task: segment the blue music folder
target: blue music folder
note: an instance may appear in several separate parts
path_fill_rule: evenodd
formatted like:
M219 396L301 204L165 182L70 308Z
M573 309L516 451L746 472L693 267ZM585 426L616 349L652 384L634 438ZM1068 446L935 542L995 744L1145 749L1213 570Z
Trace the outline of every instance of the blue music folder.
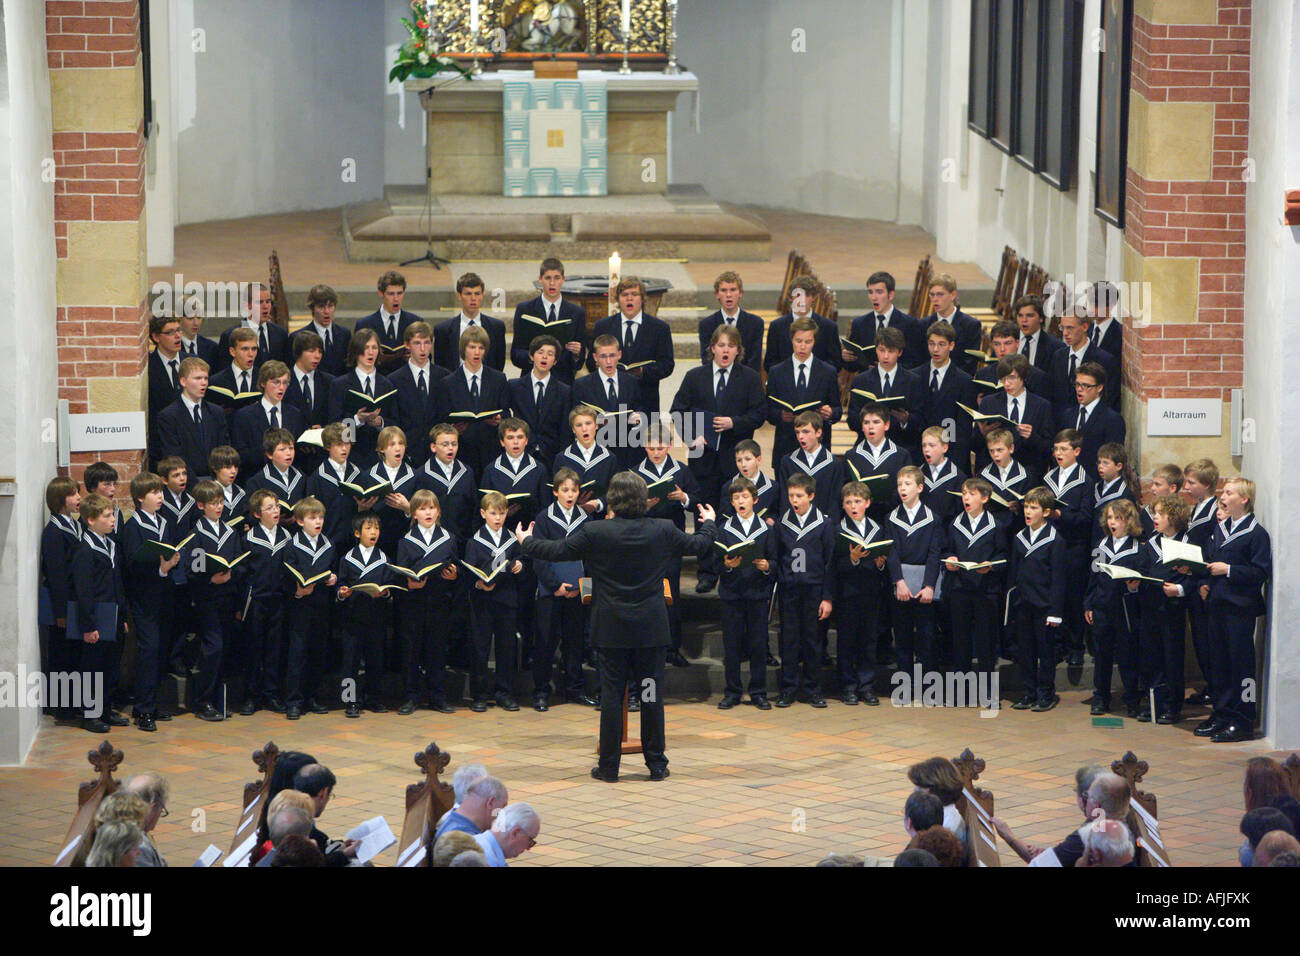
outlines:
M118 607L114 602L97 602L94 606L93 616L94 620L94 629L99 631L100 640L113 641L117 640L117 629ZM83 632L78 621L77 602L69 601L67 608L67 636L69 640L83 641Z
M560 582L568 585L576 591L579 587L579 580L583 575L583 565L581 561L551 562L553 569ZM537 597L544 597L553 596L553 591L546 590L539 586Z

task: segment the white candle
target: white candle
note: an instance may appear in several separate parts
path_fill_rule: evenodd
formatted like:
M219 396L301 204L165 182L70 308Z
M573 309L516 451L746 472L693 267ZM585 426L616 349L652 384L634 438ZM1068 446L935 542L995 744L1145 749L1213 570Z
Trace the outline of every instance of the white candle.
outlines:
M480 20L479 0L471 0L470 9L470 29L471 33L477 35L479 30Z
M630 34L631 17L630 16L630 0L622 0L621 5L621 28L624 35Z
M611 285L615 285L620 278L621 264L621 258L616 251L609 257L609 272Z

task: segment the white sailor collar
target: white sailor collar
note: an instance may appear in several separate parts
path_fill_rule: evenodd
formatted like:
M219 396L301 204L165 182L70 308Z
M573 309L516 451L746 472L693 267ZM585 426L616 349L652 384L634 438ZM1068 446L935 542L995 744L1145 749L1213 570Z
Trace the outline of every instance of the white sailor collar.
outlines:
M822 513L814 507L809 512L806 520L802 528L792 517L795 513L791 507L781 519L782 525L791 531L797 541L813 530L821 526L824 520Z
M969 548L976 541L996 528L996 523L986 509L971 526L969 516L964 510L952 522L952 528L965 539Z
M196 521L195 531L216 542L218 550L224 546L226 541L235 534L224 522L217 521L219 532L214 532L210 526L210 521L205 516Z
M897 451L897 447L887 436L878 449L874 449L865 438L854 447L853 451L870 463L873 467L877 467L885 460Z
M564 456L578 463L584 472L610 456L607 449L597 443L593 444L593 450L590 459L584 457L578 444L574 442L563 452Z
M557 501L553 501L546 512L547 516L560 528L564 530L566 535L571 534L587 519L587 515L581 508L576 506L572 510L574 516L570 519L566 518L562 509Z
M840 525L841 529L860 536L865 541L870 542L874 536L880 532L880 526L868 515L864 517L864 526L865 530L860 530L852 520L846 515L841 521Z
M112 538L107 536L102 537L88 528L81 541L92 550L105 556L112 566L116 566L116 547Z
M313 563L317 562L332 549L332 543L324 533L317 536L316 545L312 546L305 532L299 531L292 539L293 546L309 556Z
M921 504L917 512L917 520L913 523L908 523L905 506L901 504L889 514L889 520L893 523L904 529L906 534L910 536L914 532L934 521L933 514L927 506Z
M663 472L657 472L653 464L648 457L641 460L638 464L636 469L643 477L652 478L657 481L677 473L680 467L679 463L670 455L664 459Z
M494 567L516 541L513 535L503 527L501 531L502 539L500 545L494 542L485 524L475 532L473 539L487 548L492 557Z
M403 460L399 465L394 476L390 478L387 467L381 462L372 467L368 476L380 482L390 482L395 488L414 478L415 474L409 463Z
M1049 522L1045 522L1036 532L1032 532L1028 527L1021 529L1016 536L1017 540L1024 546L1026 556L1057 539L1057 529Z
M282 479L279 473L269 462L262 470L262 475L276 488L281 490L286 497L293 494L301 480L301 473L291 465L288 471L288 476L287 480Z
M791 453L791 460L801 471L810 476L815 475L833 462L833 456L824 445L819 445L817 454L815 455L812 463L808 462L804 449L798 449Z
M148 531L156 535L160 541L166 529L166 520L159 512L151 516L145 512L140 507L133 512L131 519Z
M1121 497L1125 489L1123 476L1118 476L1108 482L1098 481L1094 491L1094 505L1097 506Z
M1254 513L1250 512L1241 519L1239 524L1234 528L1230 534L1226 531L1226 523L1218 525L1219 531L1222 536L1221 544L1225 544L1249 533L1255 529L1257 522Z
M1058 499L1068 491L1077 486L1085 483L1087 479L1086 472L1077 462L1067 472L1059 466L1044 476L1044 482Z
M259 521L249 526L246 538L249 544L268 550L270 554L278 553L288 542L290 535L283 527L276 525L268 532Z
M933 466L926 463L924 473L926 483L932 487L936 487L956 477L956 469L951 460L946 458L938 468L938 472L932 472Z
M758 536L766 531L768 527L764 521L755 514L751 514L750 530L746 530L738 515L733 514L726 519L723 528L742 541L754 541Z
M453 459L451 476L449 479L441 463L434 457L425 462L424 471L427 475L443 484L449 492L469 470L459 459Z
M409 541L421 550L422 555L426 556L436 548L451 538L450 533L440 526L435 525L433 536L430 541L426 542L419 528L415 526L404 536L403 540Z
M1023 466L1013 458L1005 480L1001 475L1001 470L996 464L992 462L981 471L981 476L998 488L1004 490L1010 489L1013 485L1026 479L1026 472Z
M1213 520L1217 506L1216 498L1210 497L1200 502L1193 510L1189 525L1189 529L1203 524L1209 521Z
M1108 559L1102 563L1114 563L1119 559L1137 554L1140 549L1140 543L1135 537L1126 536L1116 545L1113 537L1106 537L1100 544L1099 549L1102 557Z
M325 481L333 485L338 486L340 479L333 466L333 461L327 459L317 468L317 474ZM344 463L343 476L342 480L351 483L355 483L355 479L360 476L360 469L349 461Z
M508 456L503 453L494 462L492 467L509 477L513 485L536 468L538 463L526 452L521 457L518 473L510 468Z
M82 539L83 535L82 525L75 519L67 515L55 514L51 516L53 522L58 529L79 541Z
M378 546L373 547L370 559L366 561L361 554L361 545L356 545L349 551L344 560L358 569L360 575L364 576L379 568L386 566L388 562L386 556Z

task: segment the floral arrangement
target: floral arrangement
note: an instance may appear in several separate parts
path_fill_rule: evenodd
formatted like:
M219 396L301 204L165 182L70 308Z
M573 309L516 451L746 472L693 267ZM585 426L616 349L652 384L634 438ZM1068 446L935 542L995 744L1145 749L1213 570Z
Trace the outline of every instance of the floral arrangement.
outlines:
M460 22L448 24L434 24L431 8L421 0L411 0L412 17L400 19L410 36L399 48L396 60L389 74L389 81L404 81L410 77L427 78L443 72L457 72L469 79L469 71L443 52L450 47L451 32Z

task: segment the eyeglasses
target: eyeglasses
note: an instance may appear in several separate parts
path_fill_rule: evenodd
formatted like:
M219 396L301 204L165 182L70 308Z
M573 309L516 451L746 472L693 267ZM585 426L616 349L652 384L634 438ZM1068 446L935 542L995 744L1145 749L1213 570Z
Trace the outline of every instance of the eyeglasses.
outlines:
M1087 390L1094 390L1100 387L1098 384L1091 384L1076 380L1075 387Z
M164 806L160 808L159 818L164 818L170 815L170 811Z

